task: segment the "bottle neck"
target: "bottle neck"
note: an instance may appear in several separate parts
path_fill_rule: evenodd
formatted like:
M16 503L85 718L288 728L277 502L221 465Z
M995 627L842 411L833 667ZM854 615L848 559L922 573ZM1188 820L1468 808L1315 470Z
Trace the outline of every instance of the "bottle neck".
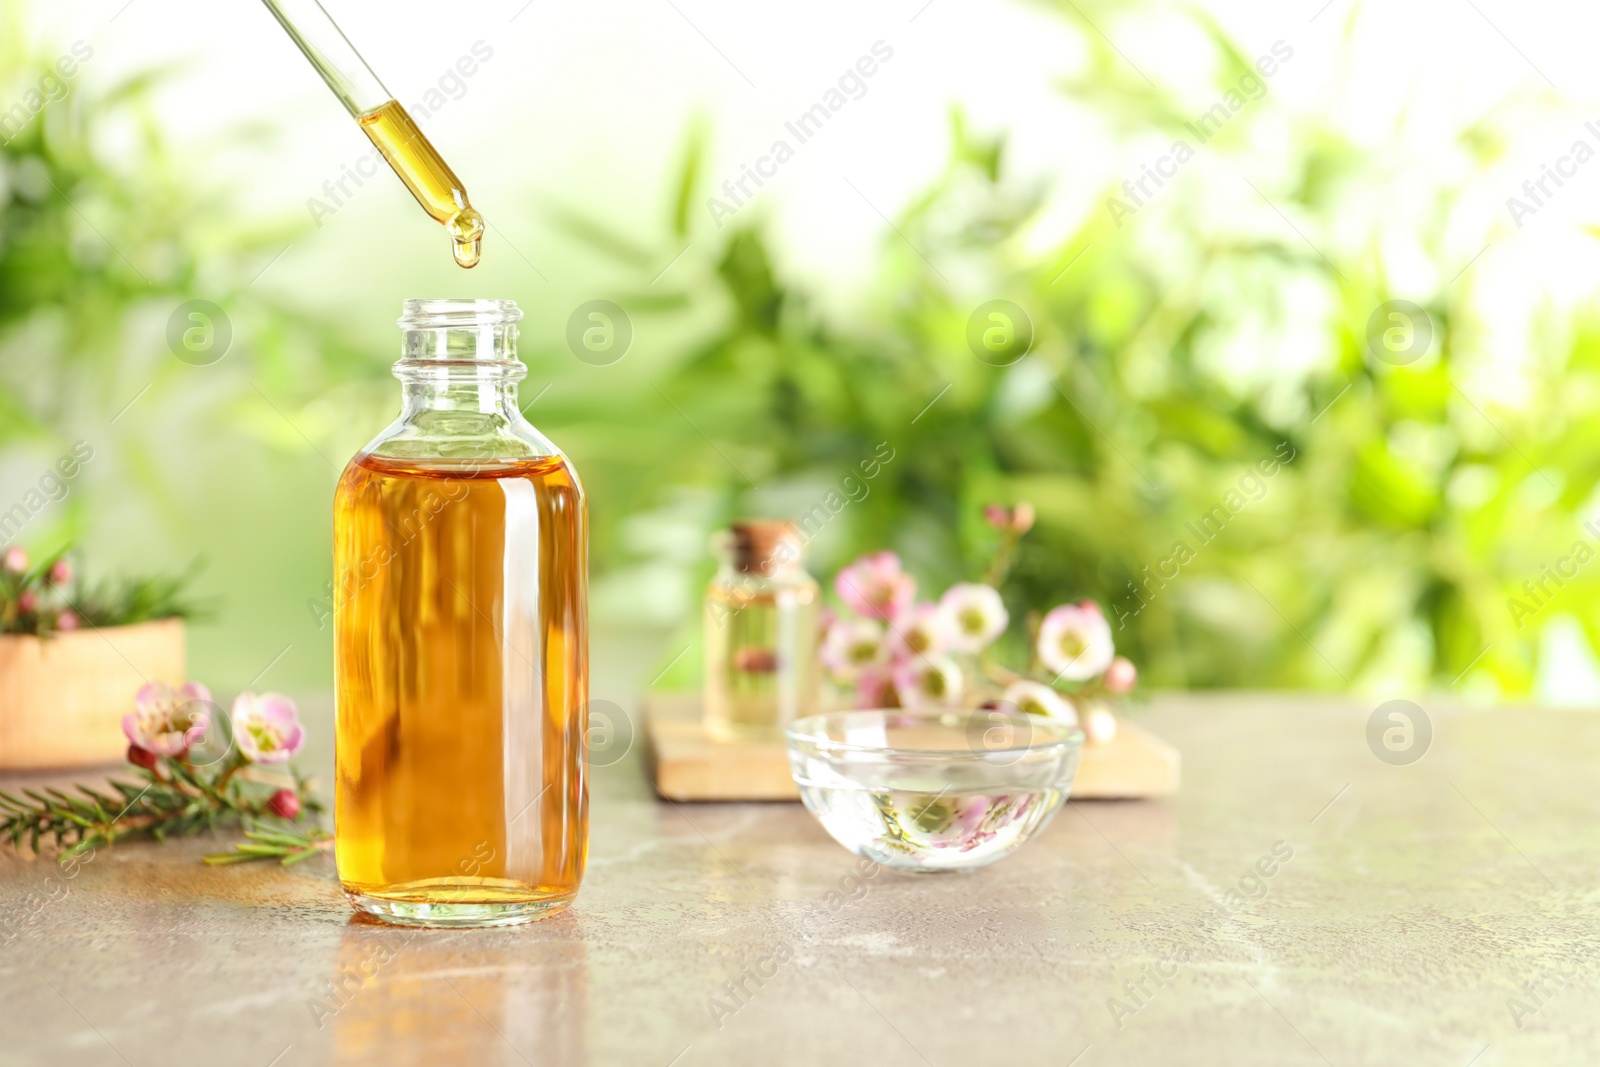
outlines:
M799 564L769 571L741 570L731 562L723 561L714 579L715 583L726 588L744 591L747 595L767 590L806 584L814 581L806 570Z
M518 412L518 392L516 379L508 377L497 378L432 375L425 378L402 375L403 416L408 418L431 412L445 412L491 416L499 415L509 419Z
M431 412L448 412L512 418L518 413L517 384L527 371L516 355L516 326L508 322L479 325L408 329L403 331L402 357L394 366L394 374L402 383L404 417L413 417Z

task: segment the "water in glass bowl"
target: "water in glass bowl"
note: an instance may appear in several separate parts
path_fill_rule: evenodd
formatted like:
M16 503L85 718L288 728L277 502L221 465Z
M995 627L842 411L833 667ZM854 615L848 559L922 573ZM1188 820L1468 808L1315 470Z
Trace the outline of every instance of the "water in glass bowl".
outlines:
M791 772L806 806L832 837L852 851L897 870L916 872L952 871L982 867L1009 854L1050 821L1065 800L1076 772L1084 734L1077 728L1003 710L912 710L888 709L828 713L799 720L786 732Z
M937 781L909 778L878 789L798 782L803 801L832 837L855 853L896 869L917 872L957 871L984 866L1005 856L1053 818L1065 798L1065 790L1053 788L1013 788L1002 791L955 791Z

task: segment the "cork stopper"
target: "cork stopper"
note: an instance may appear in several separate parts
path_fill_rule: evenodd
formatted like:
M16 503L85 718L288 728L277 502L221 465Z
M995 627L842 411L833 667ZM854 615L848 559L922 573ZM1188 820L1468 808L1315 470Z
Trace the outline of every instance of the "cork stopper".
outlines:
M801 557L803 546L798 525L788 520L748 519L731 524L729 542L733 567L742 572L769 576L797 565Z

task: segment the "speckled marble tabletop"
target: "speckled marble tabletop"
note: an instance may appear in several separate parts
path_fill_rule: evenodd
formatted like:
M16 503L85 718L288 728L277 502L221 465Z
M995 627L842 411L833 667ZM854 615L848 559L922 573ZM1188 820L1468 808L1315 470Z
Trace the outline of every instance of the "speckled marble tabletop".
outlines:
M1332 1064L1592 1064L1600 1061L1600 893L1595 889L1600 829L1600 715L1584 712L1456 710L1423 699L1434 729L1429 752L1408 767L1380 761L1366 741L1372 703L1291 695L1157 696L1140 714L1185 753L1185 787L1167 802L1074 803L1015 857L968 876L853 878L855 862L796 804L686 806L654 799L637 753L593 773L592 862L577 904L543 923L502 931L415 932L358 921L339 894L330 863L209 869L197 862L216 842L116 846L61 883L52 862L0 851L0 903L15 935L0 948L0 1064L191 1064L287 1067L315 1064L631 1065L790 1064ZM316 736L327 739L327 700L305 702ZM308 752L313 765L332 766L325 746Z

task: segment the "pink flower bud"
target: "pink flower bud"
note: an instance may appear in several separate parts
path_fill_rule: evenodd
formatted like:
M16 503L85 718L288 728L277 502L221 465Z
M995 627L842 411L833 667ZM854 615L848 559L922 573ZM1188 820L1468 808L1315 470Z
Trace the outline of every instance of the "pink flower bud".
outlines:
M32 613L36 611L38 606L39 600L37 592L30 589L21 593L18 599L18 603L22 612L27 613Z
M999 505L987 505L984 509L984 519L990 526L1002 531L1009 531L1018 535L1024 534L1034 525L1036 518L1036 511L1030 503L1023 501L1011 507Z
M56 622L57 629L62 632L69 632L77 630L82 620L72 610L64 610L59 615Z
M136 745L129 745L127 752L127 760L134 765L153 771L157 765L159 757L154 753Z
M301 802L296 792L289 789L279 789L269 798L268 805L273 812L285 819L292 820L298 815L301 809Z
M3 557L0 557L0 567L10 574L23 574L28 568L28 556L25 550L20 546L13 546L5 550Z
M1101 608L1096 601L1088 599L1078 601L1076 606L1083 611L1092 613L1103 617L1103 613Z
M72 568L68 561L63 558L55 561L50 568L48 574L48 580L54 585L64 585L70 582L72 578Z
M1138 673L1136 667L1125 657L1117 656L1109 665L1103 677L1104 686L1108 692L1119 695L1131 691L1137 683Z
M1105 744L1113 741L1117 733L1117 720L1109 708L1101 706L1092 708L1089 712L1083 726L1090 744Z

